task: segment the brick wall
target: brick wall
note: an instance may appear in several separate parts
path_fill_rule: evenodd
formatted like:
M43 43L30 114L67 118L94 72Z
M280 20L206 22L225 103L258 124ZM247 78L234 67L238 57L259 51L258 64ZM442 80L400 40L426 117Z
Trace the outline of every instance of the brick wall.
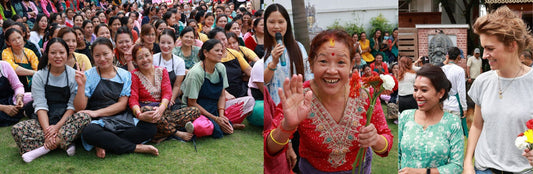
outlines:
M434 35L436 34L435 30L437 29L433 28L418 28L418 50L419 56L427 56L429 47L428 40L429 35ZM442 28L444 29L439 29L441 30L447 35L455 35L457 38L457 47L463 50L463 55L466 58L467 54L467 29L465 28ZM466 59L463 59L458 63L462 67L466 68Z

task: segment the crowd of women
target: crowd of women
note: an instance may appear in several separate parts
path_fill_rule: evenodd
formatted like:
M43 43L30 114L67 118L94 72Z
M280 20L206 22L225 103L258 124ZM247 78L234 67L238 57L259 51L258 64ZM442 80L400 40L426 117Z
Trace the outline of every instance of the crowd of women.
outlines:
M244 129L243 120L253 112L256 117L262 117L262 109L253 110L255 103L262 103L262 83L263 31L262 10L253 10L250 3L237 4L229 3L178 3L173 4L144 2L140 11L140 3L114 1L109 4L105 1L95 2L62 1L56 2L41 0L37 9L33 1L24 1L24 11L18 12L2 3L3 32L0 38L3 49L0 64L0 89L5 90L0 97L0 126L12 126L12 134L24 161L29 162L55 149L64 149L69 156L75 155L75 141L80 138L85 150L95 149L97 157L104 158L107 153L119 154L136 152L159 155L158 148L144 143L151 141L156 143L169 138L190 141L196 137L209 136L219 138L233 133L235 129ZM263 118L253 118L250 122L255 125L263 125Z
M352 73L359 71L363 76L374 76L378 74L386 74L388 60L382 61L387 54L372 55L372 48L368 49L365 45L354 43L345 31L331 30L323 31L312 39L309 54L305 54L302 45L294 40L287 12L281 5L273 4L265 9L265 86L265 122L264 139L265 173L289 173L298 163L299 173L351 173L353 169L371 173L368 162L355 162L361 148L368 148L367 157L374 153L383 157L388 155L392 145L393 136L388 128L379 100L376 104L372 119L369 126L365 126L366 111L369 107L369 96L365 95L350 97L348 83ZM474 32L480 36L481 45L484 49L483 59L488 59L492 70L481 74L474 82L468 93L475 103L474 120L468 134L464 133L460 115L444 109L445 101L456 98L456 102L460 101L457 87L446 72L446 65L442 68L431 64L419 65L428 61L422 58L413 62L414 58L400 57L400 66L393 64L392 73L399 81L399 105L401 112L398 125L399 173L510 173L529 172L533 163L533 153L530 149L520 150L514 146L515 137L526 130L526 122L531 119L532 114L527 104L532 103L528 85L532 83L530 66L520 63L520 53L533 47L533 38L525 23L507 7L502 7L491 13L478 18L473 26ZM459 51L449 49L446 64L451 65L458 61ZM369 69L353 67L370 58L376 58ZM274 36L279 32L283 37L282 43L276 43ZM299 141L298 150L293 149L294 143ZM360 40L367 40L364 32ZM465 152L465 134L468 140ZM299 152L297 161L295 151Z

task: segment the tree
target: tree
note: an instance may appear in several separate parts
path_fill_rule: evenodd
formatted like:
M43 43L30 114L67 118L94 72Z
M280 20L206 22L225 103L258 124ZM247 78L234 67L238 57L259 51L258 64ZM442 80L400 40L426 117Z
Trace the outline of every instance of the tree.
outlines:
M302 43L307 51L308 50L309 50L310 41L309 40L309 34L307 26L307 18L306 13L305 4L304 0L292 0L291 2L293 14L293 18L294 28L295 39Z

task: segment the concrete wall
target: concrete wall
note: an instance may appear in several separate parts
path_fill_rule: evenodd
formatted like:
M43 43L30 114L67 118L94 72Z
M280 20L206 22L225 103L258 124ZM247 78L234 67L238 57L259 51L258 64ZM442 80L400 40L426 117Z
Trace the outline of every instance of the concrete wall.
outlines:
M316 13L316 20L318 27L325 29L336 21L334 20L339 20L340 24L349 23L363 24L364 29L371 27L369 23L372 17L376 17L381 13L389 22L391 24L398 24L398 0L322 0L305 0L306 7L308 4L315 5ZM284 6L288 11L291 16L292 21L292 6L290 0L265 0L265 9L269 4L278 3Z

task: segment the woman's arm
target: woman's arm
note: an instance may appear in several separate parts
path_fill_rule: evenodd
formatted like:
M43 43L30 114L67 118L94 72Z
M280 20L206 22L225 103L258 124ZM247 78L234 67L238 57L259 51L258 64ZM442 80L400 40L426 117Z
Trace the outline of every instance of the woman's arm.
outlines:
M177 97L179 97L179 96L181 92L181 85L185 76L183 75L177 75L176 78L176 82L175 80L174 86L172 90L172 96L170 101L171 105L174 105L174 103Z
M188 98L187 101L188 106L191 107L197 107L200 111L201 115L203 115L214 120L216 120L216 116L214 116L214 115L210 113L200 105L197 103L197 99L192 99Z
M91 112L94 114L90 116L94 118L98 117L102 117L113 116L126 110L128 103L128 96L121 96L117 102L107 107Z
M463 173L467 174L471 174L475 173L473 163L473 158L475 149L484 125L483 120L481 113L481 106L480 106L476 104L475 106L473 123L472 124L469 132L469 136L467 141L467 145L466 152L464 158L464 168Z

